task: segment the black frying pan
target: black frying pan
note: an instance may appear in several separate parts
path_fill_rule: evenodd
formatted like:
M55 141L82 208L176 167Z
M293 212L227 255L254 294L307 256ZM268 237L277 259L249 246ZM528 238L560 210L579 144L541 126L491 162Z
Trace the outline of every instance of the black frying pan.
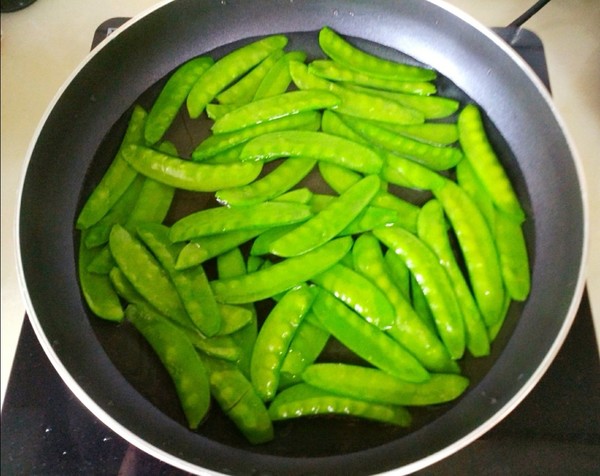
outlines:
M21 272L29 315L46 353L69 387L97 417L130 442L158 458L191 472L290 474L373 474L398 468L398 474L417 470L462 448L495 425L523 399L547 369L570 328L582 291L587 227L585 201L579 165L546 91L530 70L501 40L454 9L424 0L376 1L304 1L180 0L165 5L127 25L91 56L73 77L52 106L35 141L23 184L18 225ZM246 443L229 421L215 409L198 433L187 430L169 379L146 344L127 325L115 326L90 315L79 293L76 271L77 236L73 226L80 206L115 154L133 103L149 106L169 73L188 58L208 52L216 58L262 34L289 33L290 49L301 48L317 56L316 31L327 24L365 49L387 57L425 63L441 72L440 92L453 97L474 100L483 108L491 137L529 215L525 228L532 263L533 285L529 299L523 305L513 305L490 358L465 361L463 367L473 384L457 403L416 412L414 427L407 431L371 423L339 419L305 419L277 425L275 442L254 447ZM187 206L191 197L181 194L170 216L171 221ZM175 126L174 137L182 148L190 148L190 134L176 135L184 123Z

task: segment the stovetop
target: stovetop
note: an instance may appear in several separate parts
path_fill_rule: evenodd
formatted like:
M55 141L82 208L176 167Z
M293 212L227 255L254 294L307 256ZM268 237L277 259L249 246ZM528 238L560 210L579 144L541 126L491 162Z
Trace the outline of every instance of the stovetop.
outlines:
M564 344L552 365L531 393L512 413L489 432L457 453L417 473L421 475L581 475L600 474L600 365L588 297L584 294L577 316ZM1 474L69 475L75 474L156 475L180 475L187 474L138 450L100 422L82 405L61 380L44 353L27 318L25 318L2 411L2 428ZM533 68L549 89L549 82L543 47L539 38L530 31L516 28L500 28L496 30ZM103 23L95 32L93 46L126 20L119 17Z

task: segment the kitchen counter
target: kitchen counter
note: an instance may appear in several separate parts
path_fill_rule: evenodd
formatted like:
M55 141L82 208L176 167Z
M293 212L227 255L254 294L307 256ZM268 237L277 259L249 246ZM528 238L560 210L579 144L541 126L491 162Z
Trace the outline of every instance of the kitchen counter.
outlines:
M31 140L46 109L61 86L88 54L93 33L98 25L108 18L134 16L157 3L152 0L88 0L81 2L66 0L40 0L22 11L1 14L2 39L1 43L2 89L1 115L2 205L2 299L1 356L2 403L25 310L18 283L14 235L19 188ZM581 160L587 184L590 207L590 238L587 268L587 289L595 322L595 334L600 337L600 207L594 205L600 204L600 85L600 40L597 29L600 24L600 11L597 0L554 0L523 26L536 33L544 44L554 100ZM507 0L503 2L472 0L450 0L450 4L457 6L487 26L501 26L509 23L532 4L534 0Z

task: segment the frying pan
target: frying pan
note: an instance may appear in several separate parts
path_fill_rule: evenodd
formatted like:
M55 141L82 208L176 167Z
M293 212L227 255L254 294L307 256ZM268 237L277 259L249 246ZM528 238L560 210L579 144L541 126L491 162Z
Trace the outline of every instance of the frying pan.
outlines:
M374 1L180 0L166 3L128 23L94 51L68 81L47 112L34 140L21 190L18 230L20 275L29 316L38 337L52 364L76 396L104 423L135 446L179 468L196 473L277 474L372 474L396 470L398 475L415 471L446 457L478 438L506 416L529 392L549 366L567 334L582 294L587 231L586 199L580 166L566 133L546 90L526 64L498 37L457 10L439 2L422 0ZM149 348L129 326L103 322L90 314L80 294L76 275L77 235L73 226L81 204L104 172L118 145L134 102L148 107L170 72L190 57L208 52L216 58L263 35L286 32L290 39L289 49L301 48L314 56L319 55L315 32L327 24L362 48L385 57L430 65L440 72L439 90L444 95L477 102L485 113L486 126L529 217L524 226L532 267L532 291L526 303L511 306L506 323L488 359L466 359L462 366L472 385L456 403L416 411L414 426L408 430L345 419L305 419L276 425L276 441L259 447L247 444L228 420L215 409L197 433L187 430L168 377ZM190 196L177 197L184 209ZM182 147L191 138L185 136L178 139Z

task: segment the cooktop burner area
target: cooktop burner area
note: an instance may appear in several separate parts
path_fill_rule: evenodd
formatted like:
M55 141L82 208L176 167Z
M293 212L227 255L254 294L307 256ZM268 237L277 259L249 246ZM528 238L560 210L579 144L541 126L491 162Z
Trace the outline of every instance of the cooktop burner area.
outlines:
M600 364L588 296L584 294L578 313L568 336L556 359L530 395L504 420L493 429L459 452L417 473L421 475L573 474L582 475L598 474L600 467ZM22 329L2 412L1 439L1 474L61 474L178 475L187 474L135 448L100 422L72 393L63 382L44 353L26 316ZM543 46L539 38L529 30L513 27L494 29L508 43L530 64L549 89L549 81ZM128 19L115 17L100 25L94 33L93 47Z

